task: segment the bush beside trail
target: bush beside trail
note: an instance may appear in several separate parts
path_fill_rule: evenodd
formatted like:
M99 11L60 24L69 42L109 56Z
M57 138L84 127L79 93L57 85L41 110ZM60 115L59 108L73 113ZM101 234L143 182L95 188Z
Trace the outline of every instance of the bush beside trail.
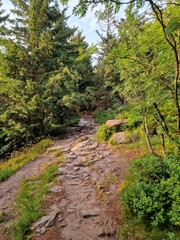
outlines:
M125 184L121 192L121 205L122 205L125 218L125 225L127 224L131 225L135 219L136 225L143 226L144 230L143 237L138 239L179 239L178 235L180 232L180 173L179 156L172 155L161 157L160 159L151 155L143 158L135 160L129 170L129 174L125 182ZM145 235L149 237L145 238Z

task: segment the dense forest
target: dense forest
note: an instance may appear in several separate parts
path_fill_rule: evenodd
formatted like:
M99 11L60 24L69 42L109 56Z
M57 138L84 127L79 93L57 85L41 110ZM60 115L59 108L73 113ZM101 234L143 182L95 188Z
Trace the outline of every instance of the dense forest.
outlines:
M158 1L148 0L116 1L106 0L94 1L80 0L78 5L74 9L74 14L83 17L89 8L95 8L100 4L105 8L95 12L100 28L97 32L100 39L96 46L89 46L82 32L75 28L70 28L67 23L66 5L69 1L61 0L62 6L55 0L12 0L13 8L9 16L3 8L3 0L0 1L0 123L0 157L5 158L13 151L47 136L56 137L61 137L69 126L73 126L77 124L82 113L86 111L94 115L95 119L104 118L98 122L104 124L106 120L113 118L129 120L123 127L128 143L146 143L147 147L146 155L143 159L139 159L131 168L131 175L122 194L122 205L131 218L131 222L138 220L151 225L149 237L144 239L166 239L173 240L178 239L180 220L180 190L179 185L180 119L180 0ZM108 140L111 135L103 124L99 131L103 133L104 140ZM116 15L122 6L125 7L125 17L120 19ZM154 232L158 227L164 234L164 238L157 237ZM96 57L96 64L93 64L94 53Z
M13 20L1 12L1 77L0 96L1 100L0 121L0 141L1 145L0 154L2 156L16 147L19 147L31 140L47 135L60 135L65 130L66 126L72 124L76 120L80 110L83 110L91 106L94 100L94 75L92 65L88 54L82 59L78 59L81 52L85 52L88 46L83 36L77 29L73 29L67 26L66 10L60 10L56 1L39 1L29 2L28 1L12 1L14 5L12 12L14 17Z

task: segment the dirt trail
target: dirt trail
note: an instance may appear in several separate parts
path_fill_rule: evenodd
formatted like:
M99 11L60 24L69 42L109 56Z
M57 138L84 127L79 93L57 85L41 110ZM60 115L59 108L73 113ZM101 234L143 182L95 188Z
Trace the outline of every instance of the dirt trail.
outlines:
M127 168L127 157L125 153L119 152L114 150L109 146L97 143L94 138L94 134L98 126L92 121L91 117L87 116L81 119L81 120L78 128L71 129L66 138L55 142L49 154L45 154L28 164L6 181L0 184L0 210L6 212L11 216L13 209L13 202L19 183L24 176L28 177L40 172L42 163L51 161L54 150L61 149L65 155L65 161L59 168L57 174L58 180L55 186L51 187L49 197L45 203L47 214L31 226L33 234L31 239L36 240L109 240L117 240L117 230L120 226L119 217L118 199L117 188L124 178L125 169Z
M18 188L19 184L23 177L30 177L40 172L42 168L42 164L45 163L51 162L52 157L52 153L50 154L44 154L40 157L36 158L34 161L30 162L13 175L6 181L0 183L0 212L3 211L7 212L8 214L12 211L13 207L13 201Z

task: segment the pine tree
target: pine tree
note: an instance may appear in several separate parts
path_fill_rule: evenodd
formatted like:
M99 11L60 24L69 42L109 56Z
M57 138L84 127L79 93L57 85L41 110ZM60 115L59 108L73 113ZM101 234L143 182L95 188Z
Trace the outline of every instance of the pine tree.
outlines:
M96 13L100 27L100 31L96 31L100 38L100 40L98 44L98 58L97 67L96 67L101 87L100 98L102 100L99 104L104 108L111 106L116 102L120 100L119 96L114 96L117 94L111 94L112 90L112 86L119 80L119 74L115 71L113 69L113 64L112 60L109 59L109 55L111 52L116 43L117 21L116 16L114 12L113 6L110 4L102 11L100 11L96 12Z
M46 133L47 132L45 127L47 115L57 110L46 105L46 98L44 94L49 81L51 83L51 78L62 70L61 66L72 65L74 62L72 58L72 47L69 40L75 30L68 27L66 22L65 11L60 11L59 7L56 1L37 0L31 1L13 0L14 9L12 11L15 15L15 19L11 21L11 29L7 33L5 42L3 42L2 63L1 67L2 69L3 81L2 81L4 92L0 92L0 98L3 102L0 115L1 134L4 145L1 149L2 154L26 143L29 139L33 139ZM57 93L62 97L63 92ZM57 117L63 118L64 110L62 115ZM50 94L54 94L52 91Z

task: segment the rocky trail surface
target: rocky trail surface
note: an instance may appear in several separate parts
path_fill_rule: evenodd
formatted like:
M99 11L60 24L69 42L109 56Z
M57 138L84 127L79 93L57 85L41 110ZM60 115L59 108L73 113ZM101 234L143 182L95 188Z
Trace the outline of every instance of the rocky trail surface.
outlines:
M41 171L42 165L45 161L47 163L52 161L53 152L60 148L65 156L64 163L60 165L57 174L57 180L55 185L50 187L48 197L44 203L44 207L47 214L31 225L32 235L31 240L106 240L110 239L114 240L118 239L117 232L121 224L119 218L118 195L118 189L122 182L128 165L128 152L115 150L111 146L97 143L94 136L97 126L90 116L85 116L80 122L78 127L71 129L64 139L56 140L48 152L25 166L6 181L0 184L0 211L5 211L8 215L10 219L13 215L13 202L20 182L23 177L29 177ZM6 239L0 234L0 239ZM136 152L132 154L136 156Z

